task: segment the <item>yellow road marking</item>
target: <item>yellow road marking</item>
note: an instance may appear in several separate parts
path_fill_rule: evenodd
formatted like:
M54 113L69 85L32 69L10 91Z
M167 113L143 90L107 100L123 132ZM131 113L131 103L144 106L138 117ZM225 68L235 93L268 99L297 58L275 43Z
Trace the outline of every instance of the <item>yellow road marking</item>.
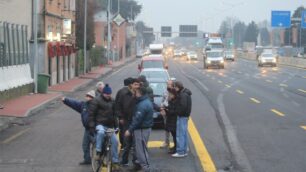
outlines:
M284 84L280 84L281 87L288 87L288 85Z
M306 76L302 77L306 79Z
M285 114L275 109L271 109L271 111L280 116L284 117L285 115Z
M303 129L306 130L306 126L299 126Z
M271 83L274 81L268 80L265 81Z
M226 87L230 88L231 86L227 84L226 83Z
M2 140L2 144L7 144L16 139L31 129L29 128L26 129L21 131L8 138L3 141Z
M212 160L205 146L204 141L203 142L193 122L191 118L189 121L188 130L190 134L192 140L195 147L196 152L200 161L202 167L205 172L215 172L217 171L213 161Z
M260 101L254 98L251 98L249 99L258 104L261 103Z
M219 84L224 83L222 81L218 80L218 83L221 83Z
M162 141L149 141L148 144L148 148L158 148L162 146L164 142ZM174 145L171 141L170 146L171 147L175 146Z
M244 92L240 90L236 90L236 92L240 94L244 94Z
M301 92L306 93L306 91L302 89L297 89Z

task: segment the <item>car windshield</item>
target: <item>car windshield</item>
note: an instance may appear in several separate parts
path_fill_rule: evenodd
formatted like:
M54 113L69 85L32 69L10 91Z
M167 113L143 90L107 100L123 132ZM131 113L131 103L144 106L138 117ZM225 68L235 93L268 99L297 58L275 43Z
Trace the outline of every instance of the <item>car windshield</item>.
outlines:
M233 52L229 51L225 52L226 55L233 55Z
M262 57L274 57L274 55L272 54L262 54Z
M143 61L143 68L163 68L164 66L163 65L163 61L156 60L148 61L150 60L146 61Z
M163 96L165 93L167 89L167 85L166 82L153 82L149 83L149 84L153 91L153 94L156 95Z
M222 57L223 56L223 52L207 52L207 57L214 58L218 57Z
M224 48L224 46L220 44L211 44L210 47L212 49L219 49Z
M170 77L169 76L167 72L165 71L143 71L139 74L142 75L146 76L146 78L157 78L162 79L166 81L169 80Z
M194 52L190 52L187 54L192 55L196 55L196 53Z

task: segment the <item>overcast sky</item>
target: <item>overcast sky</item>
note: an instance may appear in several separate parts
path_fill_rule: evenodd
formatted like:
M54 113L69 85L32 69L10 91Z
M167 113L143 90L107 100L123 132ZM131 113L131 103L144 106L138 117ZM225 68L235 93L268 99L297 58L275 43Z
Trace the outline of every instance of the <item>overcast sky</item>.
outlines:
M136 20L142 20L149 26L154 27L154 30L160 30L160 26L173 26L172 31L178 31L178 26L181 25L187 24L198 25L199 30L214 32L218 31L220 24L227 16L231 17L232 16L237 18L242 21L248 23L253 20L256 22L266 20L270 21L271 17L271 10L287 10L293 13L296 8L302 5L306 6L306 0L135 0L143 5L142 12Z

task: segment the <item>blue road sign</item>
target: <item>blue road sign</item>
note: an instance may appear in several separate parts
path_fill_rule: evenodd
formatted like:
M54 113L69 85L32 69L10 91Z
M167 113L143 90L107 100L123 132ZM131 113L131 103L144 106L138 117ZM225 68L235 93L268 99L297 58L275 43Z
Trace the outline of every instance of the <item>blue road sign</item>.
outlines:
M301 26L302 28L306 28L306 10L304 10L301 17Z
M272 27L283 28L289 28L291 25L291 12L289 11L272 11L271 16L271 25Z

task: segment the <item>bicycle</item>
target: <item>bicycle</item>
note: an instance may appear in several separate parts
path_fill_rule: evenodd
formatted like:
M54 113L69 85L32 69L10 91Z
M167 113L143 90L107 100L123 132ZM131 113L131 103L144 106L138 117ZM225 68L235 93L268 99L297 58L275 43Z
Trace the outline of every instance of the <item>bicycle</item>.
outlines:
M101 172L106 170L108 172L112 172L112 150L112 140L111 142L112 135L118 131L118 129L107 129L105 132L106 135L105 136L104 141L102 146L102 150L100 155L99 160L97 160L95 159L96 155L96 144L95 139L92 140L91 145L91 162L92 168L94 172Z

